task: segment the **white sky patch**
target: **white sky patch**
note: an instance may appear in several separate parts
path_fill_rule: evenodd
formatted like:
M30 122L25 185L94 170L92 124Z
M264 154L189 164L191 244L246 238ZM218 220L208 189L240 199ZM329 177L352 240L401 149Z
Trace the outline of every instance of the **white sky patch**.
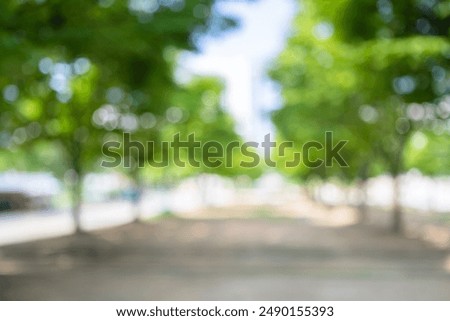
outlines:
M251 140L262 141L265 134L272 131L271 125L267 118L267 113L279 107L280 103L279 90L265 76L266 69L283 49L290 29L291 22L297 11L294 1L264 0L253 2L222 2L217 5L217 9L225 14L236 16L240 19L240 28L227 33L223 37L203 39L201 54L185 54L180 61L182 71L178 74L182 78L188 74L216 75L224 79L226 84L225 102L230 112L236 119L238 132L246 139Z

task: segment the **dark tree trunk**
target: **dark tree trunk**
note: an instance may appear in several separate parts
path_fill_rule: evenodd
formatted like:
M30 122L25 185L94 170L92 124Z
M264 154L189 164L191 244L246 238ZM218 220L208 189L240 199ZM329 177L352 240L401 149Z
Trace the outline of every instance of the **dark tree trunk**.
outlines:
M394 152L389 160L391 163L391 172L393 187L392 217L392 231L395 233L401 233L404 228L403 214L400 200L401 192L401 186L400 175L403 169L403 161L404 163L403 154L404 148L406 141L406 135L401 135L398 139L398 145Z
M134 185L133 188L132 198L134 222L139 222L141 218L142 214L141 212L140 205L144 188L142 178L140 174L140 168L134 168L131 175L133 180Z

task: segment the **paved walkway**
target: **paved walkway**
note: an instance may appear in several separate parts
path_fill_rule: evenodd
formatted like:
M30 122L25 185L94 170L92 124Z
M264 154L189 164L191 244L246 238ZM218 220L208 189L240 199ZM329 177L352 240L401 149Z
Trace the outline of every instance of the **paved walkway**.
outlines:
M319 226L307 219L271 218L235 219L208 219L196 220L166 219L147 224L133 224L80 236L70 236L0 248L0 299L57 300L306 300L436 300L450 300L450 260L448 251L435 249L420 241L403 238L370 227L331 227Z

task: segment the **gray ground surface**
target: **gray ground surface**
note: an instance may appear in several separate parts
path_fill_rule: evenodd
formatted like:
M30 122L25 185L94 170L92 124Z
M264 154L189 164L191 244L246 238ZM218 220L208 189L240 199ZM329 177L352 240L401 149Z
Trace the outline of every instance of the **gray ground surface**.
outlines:
M147 224L134 224L86 235L65 237L0 248L0 299L9 300L351 300L450 300L450 274L443 268L449 255L448 251L435 249L421 241L408 239L377 229L366 227L319 227L304 219L271 218L235 219L224 220L195 220L167 219Z

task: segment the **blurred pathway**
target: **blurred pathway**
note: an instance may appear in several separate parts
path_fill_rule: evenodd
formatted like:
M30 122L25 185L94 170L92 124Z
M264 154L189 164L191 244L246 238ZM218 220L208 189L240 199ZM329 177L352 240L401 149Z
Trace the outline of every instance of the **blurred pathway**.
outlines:
M450 300L450 264L448 251L438 250L420 241L408 239L367 227L321 226L306 218L266 218L247 219L199 219L195 220L167 219L147 224L133 224L80 236L71 236L0 248L0 299L115 300L366 300Z

